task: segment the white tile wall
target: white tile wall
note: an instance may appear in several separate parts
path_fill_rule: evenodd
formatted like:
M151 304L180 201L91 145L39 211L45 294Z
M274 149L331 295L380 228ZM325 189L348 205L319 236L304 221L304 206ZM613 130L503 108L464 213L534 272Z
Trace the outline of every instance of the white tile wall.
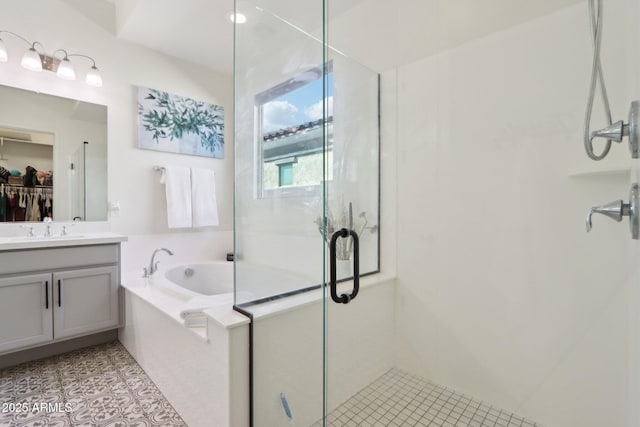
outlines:
M584 217L590 206L627 196L629 175L625 173L587 177L569 177L574 168L592 165L584 160L581 136L591 57L585 2L398 68L398 281L397 304L399 367L550 425L592 427L606 425L627 426L628 333L629 237L627 226L599 217L591 234L585 234ZM627 24L628 1L614 0L606 3L606 26L602 58L615 117L625 117L630 99L627 90L635 60L625 47L630 28ZM626 147L615 146L613 158L603 161L603 167L615 167L626 154Z

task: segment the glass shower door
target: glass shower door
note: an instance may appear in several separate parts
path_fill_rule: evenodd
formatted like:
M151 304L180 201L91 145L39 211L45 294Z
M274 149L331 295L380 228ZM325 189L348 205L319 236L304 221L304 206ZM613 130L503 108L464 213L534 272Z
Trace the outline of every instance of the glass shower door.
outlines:
M349 352L356 351L360 360L365 357L362 340L375 339L358 314L368 291L359 287L361 277L379 271L379 76L325 44L325 3L317 0L297 2L263 2L236 0L236 11L246 15L247 23L235 25L235 220L235 308L252 318L251 406L253 426L323 425L326 414L362 385L363 370L370 376L371 366L349 358ZM349 337L346 321L366 333Z
M325 174L327 126L323 115L324 83L324 55L322 41L322 2L315 0L292 2L236 0L234 9L247 17L246 23L235 26L235 308L251 317L251 410L252 426L312 425L323 417L323 309L321 291L325 282L325 246L322 225L324 216L326 184Z
M352 396L391 368L392 305L393 297L389 287L372 283L368 276L379 271L380 120L380 80L378 74L334 49L329 36L327 47L327 58L332 67L327 82L332 82L334 95L327 99L327 116L332 124L331 147L332 161L327 165L333 178L327 181L326 200L326 211L328 255L328 288L324 294L326 310L324 318L325 330L325 425L339 425L346 422L336 410Z

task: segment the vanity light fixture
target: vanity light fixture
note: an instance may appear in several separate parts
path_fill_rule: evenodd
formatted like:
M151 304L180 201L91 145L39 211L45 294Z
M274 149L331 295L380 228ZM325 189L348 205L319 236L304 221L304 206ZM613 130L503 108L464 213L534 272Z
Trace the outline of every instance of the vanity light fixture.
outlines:
M68 58L68 55L65 56L58 65L57 70L57 76L63 79L70 80L75 80L76 76L74 67L73 66Z
M69 53L63 49L59 49L50 55L43 53L35 48L39 46L42 51L44 46L38 41L32 42L13 32L4 30L0 30L0 36L3 34L10 34L29 44L30 48L24 53L21 62L22 67L29 70L38 72L44 69L56 73L58 77L68 80L75 80L76 76L75 68L69 58L72 57L82 57L91 61L92 65L88 71L85 78L86 84L96 87L102 87L103 83L100 73L93 58L83 54ZM0 37L0 62L8 62L8 53L4 41ZM56 57L59 52L64 55L62 58Z
M42 62L39 53L35 49L35 42L34 45L28 50L24 54L21 61L21 66L29 70L38 72L42 71Z

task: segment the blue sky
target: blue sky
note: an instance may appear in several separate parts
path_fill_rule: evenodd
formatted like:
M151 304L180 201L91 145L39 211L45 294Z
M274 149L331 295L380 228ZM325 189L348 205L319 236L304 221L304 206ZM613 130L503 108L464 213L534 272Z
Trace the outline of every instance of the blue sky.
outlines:
M263 106L263 115L264 131L268 132L297 125L322 118L322 79L318 79L306 85L273 100ZM327 101L329 105L329 115L333 115L333 73L329 73L327 79Z

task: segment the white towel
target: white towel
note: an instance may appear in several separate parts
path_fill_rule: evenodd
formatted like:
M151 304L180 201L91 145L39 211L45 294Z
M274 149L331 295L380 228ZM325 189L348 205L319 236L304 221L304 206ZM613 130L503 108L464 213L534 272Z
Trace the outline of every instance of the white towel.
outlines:
M191 314L197 313L210 308L223 305L233 305L233 293L227 293L225 294L221 294L209 296L200 296L194 297L188 300L180 314L183 319L187 317Z
M215 183L215 175L214 170L198 168L191 168L191 191L192 209L193 227L198 227L215 226L219 225L219 221Z
M182 317L184 320L184 326L189 328L198 327L207 327L207 320L206 315L202 312L197 313L192 313L186 314Z
M167 216L169 228L183 228L192 227L192 212L191 171L189 167L175 166L165 166L165 184L167 204Z
M184 325L187 327L202 327L206 326L206 315L202 312L207 309L225 305L229 306L233 305L233 296L232 292L227 294L223 294L204 297L193 297L186 303L183 309L180 313L180 317L184 320Z

